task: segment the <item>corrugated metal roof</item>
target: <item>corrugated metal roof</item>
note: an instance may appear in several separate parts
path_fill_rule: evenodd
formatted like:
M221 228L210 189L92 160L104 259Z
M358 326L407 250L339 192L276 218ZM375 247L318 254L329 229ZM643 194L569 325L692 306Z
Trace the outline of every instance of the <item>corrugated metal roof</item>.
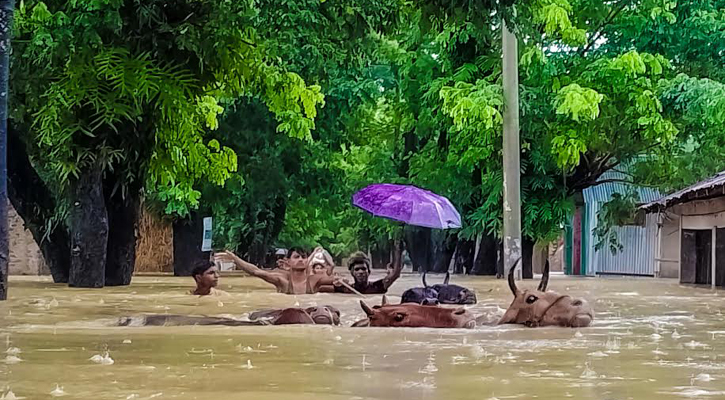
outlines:
M583 195L585 203L605 202L609 201L614 193L626 194L628 188L634 187L639 195L640 203L649 203L658 199L661 195L658 190L652 188L636 186L629 183L621 182L606 182L588 188L583 191ZM601 181L615 179L625 181L630 180L627 175L619 171L609 170L602 175L597 181Z
M678 191L671 194L652 201L639 207L642 209L649 212L661 210L671 206L693 200L712 197L716 195L725 195L725 171L722 171L714 176Z

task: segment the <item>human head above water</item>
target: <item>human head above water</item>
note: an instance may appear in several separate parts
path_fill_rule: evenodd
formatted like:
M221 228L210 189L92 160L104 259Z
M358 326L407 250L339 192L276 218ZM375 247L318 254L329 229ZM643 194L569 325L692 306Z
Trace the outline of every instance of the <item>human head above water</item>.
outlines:
M353 253L348 261L348 268L354 279L356 283L367 283L370 273L370 261L368 257L364 253L360 252Z
M299 247L291 247L287 253L287 264L290 269L295 270L301 270L306 269L307 252Z
M319 263L316 263L312 265L312 269L311 273L314 274L326 274L327 269L326 268L323 264Z
M307 261L310 266L310 273L314 275L315 274L330 274L334 268L334 261L329 253L322 247L317 246L309 255Z
M206 260L198 263L195 266L192 270L191 275L196 282L198 287L216 287L218 284L219 272L216 266L213 262Z

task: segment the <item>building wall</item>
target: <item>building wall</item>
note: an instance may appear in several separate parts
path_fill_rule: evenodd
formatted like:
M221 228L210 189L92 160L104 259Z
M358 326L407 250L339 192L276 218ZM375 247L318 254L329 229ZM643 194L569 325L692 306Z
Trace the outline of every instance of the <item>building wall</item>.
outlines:
M613 254L607 245L596 251L597 239L592 231L597 227L597 215L605 202L593 202L586 205L588 229L581 233L587 237L582 242L587 244L587 251L582 253L586 256L583 260L588 275L603 274L617 274L654 276L654 263L657 235L657 215L647 215L644 227L638 226L625 226L613 228L623 249Z
M659 261L659 276L663 278L679 278L680 258L680 216L671 214L660 214L659 251L656 262Z
M720 228L725 227L725 196L713 199L707 200L694 201L678 205L671 208L672 213L682 216L682 229L709 229L715 226Z
M24 222L8 201L9 263L9 275L45 275L49 273L41 252L29 230L25 229Z
M650 214L658 217L660 224L658 250L654 258L655 262L659 262L660 276L664 278L679 278L681 274L681 229L707 230L716 227L721 228L725 227L725 197L714 198L715 199L693 201L677 205L660 214ZM725 260L716 260L717 264L725 263Z

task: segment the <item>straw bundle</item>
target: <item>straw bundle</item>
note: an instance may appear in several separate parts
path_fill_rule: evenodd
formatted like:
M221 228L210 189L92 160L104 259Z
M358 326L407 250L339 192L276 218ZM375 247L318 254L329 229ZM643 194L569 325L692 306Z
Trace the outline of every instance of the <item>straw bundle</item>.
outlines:
M138 229L136 245L136 253L135 272L173 272L173 233L172 224L170 220L159 217L142 204L138 222Z

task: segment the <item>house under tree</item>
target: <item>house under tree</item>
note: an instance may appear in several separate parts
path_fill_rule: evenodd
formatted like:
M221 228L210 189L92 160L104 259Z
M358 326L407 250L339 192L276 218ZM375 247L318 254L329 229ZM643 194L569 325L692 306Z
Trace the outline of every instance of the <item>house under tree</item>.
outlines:
M611 170L604 173L598 180L599 184L585 189L579 198L575 199L575 210L564 229L565 254L564 259L564 272L568 275L615 275L668 276L667 271L659 270L653 260L656 249L657 220L655 216L648 216L638 224L634 222L632 224L612 228L621 246L621 250L613 254L608 245L596 250L597 239L594 234L594 230L597 226L597 216L604 204L610 201L615 193L625 196L629 191L636 191L640 204L653 201L661 197L660 193L655 189L627 184L628 176L622 172Z
M674 271L674 277L678 277L681 283L725 286L725 170L716 175L676 192L643 205L639 208L647 213L648 218L653 217L657 219L659 228L657 234L658 248L652 259L663 270Z

